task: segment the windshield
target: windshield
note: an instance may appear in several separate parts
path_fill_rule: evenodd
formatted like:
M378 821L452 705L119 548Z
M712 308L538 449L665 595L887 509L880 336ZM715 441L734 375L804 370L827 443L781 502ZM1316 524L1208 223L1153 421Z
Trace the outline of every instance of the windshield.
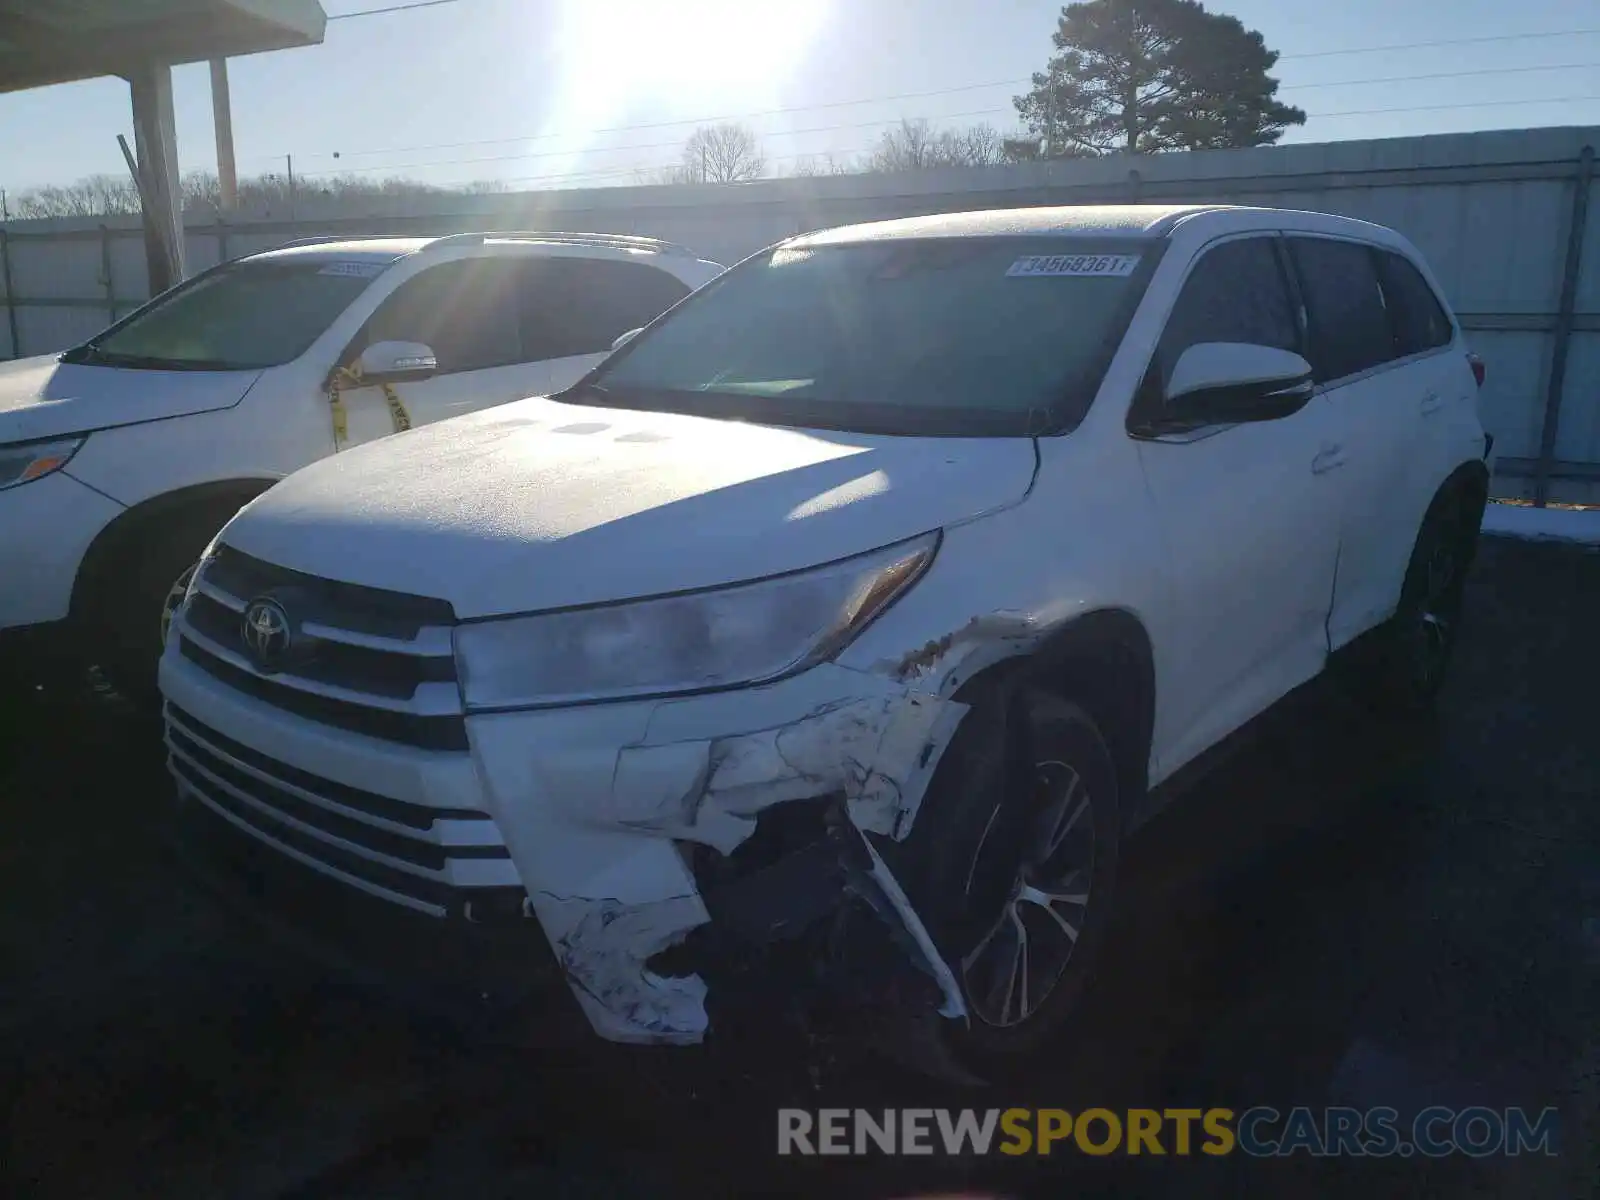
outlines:
M577 398L584 402L701 412L770 423L924 434L1030 434L1059 421L1064 409L1081 417L1131 313L1159 247L1149 240L994 238L897 240L776 250L751 260L687 301L597 371Z
M340 262L318 257L305 259L243 261L198 277L64 356L64 361L146 369L248 370L275 366L297 358L364 289L385 264Z

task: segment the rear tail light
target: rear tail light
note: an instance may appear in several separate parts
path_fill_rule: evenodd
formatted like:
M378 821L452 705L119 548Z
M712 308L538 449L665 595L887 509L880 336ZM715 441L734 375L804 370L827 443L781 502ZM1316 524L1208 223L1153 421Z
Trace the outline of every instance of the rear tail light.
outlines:
M1466 357L1473 373L1477 385L1481 388L1485 382L1486 370L1483 360L1476 353L1468 353Z

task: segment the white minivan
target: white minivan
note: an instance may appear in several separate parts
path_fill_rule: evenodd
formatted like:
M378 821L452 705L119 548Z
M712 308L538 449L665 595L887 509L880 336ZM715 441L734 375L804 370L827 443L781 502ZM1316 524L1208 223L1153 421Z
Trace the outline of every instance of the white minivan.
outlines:
M568 386L595 365L619 335L646 323L722 269L664 241L622 234L468 234L428 238L319 239L227 262L194 276L75 349L0 365L0 631L0 659L49 641L103 667L125 693L154 696L156 666L167 622L203 546L238 508L283 476L311 462L393 432Z
M622 1042L695 1042L735 1004L751 965L800 955L806 978L895 1025L931 1027L967 1070L996 1073L1066 1026L1108 923L1121 841L1162 804L1178 771L1342 654L1373 697L1414 706L1431 698L1448 658L1490 477L1476 361L1418 252L1390 229L1322 214L1219 206L1131 206L957 213L803 234L747 260L649 326L571 389L392 438L302 470L241 511L206 552L161 664L168 747L189 863L252 910L363 968L383 969L392 939L408 980L432 971L439 992L529 1033L550 973L563 979L595 1034Z

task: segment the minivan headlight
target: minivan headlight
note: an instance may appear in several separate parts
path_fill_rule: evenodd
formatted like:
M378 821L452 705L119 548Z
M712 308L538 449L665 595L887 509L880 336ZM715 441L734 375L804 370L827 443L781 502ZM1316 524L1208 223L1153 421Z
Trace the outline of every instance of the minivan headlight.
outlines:
M707 690L772 680L833 656L922 574L934 555L939 536L935 533L817 568L729 587L624 603L465 624L455 630L455 650L466 707L475 711L558 705Z
M0 490L20 485L45 476L65 466L86 440L85 436L0 445Z

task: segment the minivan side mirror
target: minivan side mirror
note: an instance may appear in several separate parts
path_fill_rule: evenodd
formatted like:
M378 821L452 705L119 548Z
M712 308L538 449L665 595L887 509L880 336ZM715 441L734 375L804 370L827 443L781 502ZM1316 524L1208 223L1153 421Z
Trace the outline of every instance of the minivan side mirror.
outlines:
M618 336L612 343L611 348L614 351L619 349L642 331L644 327L638 327L627 331Z
M1256 344L1212 342L1192 345L1181 354L1172 371L1165 391L1163 420L1184 425L1226 424L1275 420L1292 414L1307 404L1313 393L1312 367L1299 353Z
M369 345L359 356L354 365L363 383L376 384L423 380L431 376L438 370L438 361L432 349L424 343L401 341L381 341Z

